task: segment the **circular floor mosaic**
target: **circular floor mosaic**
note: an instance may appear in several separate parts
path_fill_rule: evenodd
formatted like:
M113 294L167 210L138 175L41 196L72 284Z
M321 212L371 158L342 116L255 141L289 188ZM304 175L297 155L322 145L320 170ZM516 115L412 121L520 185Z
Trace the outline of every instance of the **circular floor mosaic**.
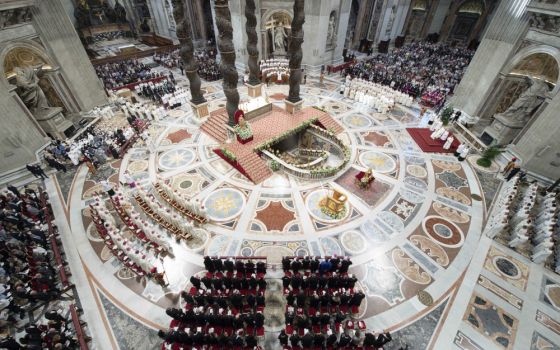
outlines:
M245 206L245 197L241 191L234 189L225 188L216 191L211 194L205 199L204 204L207 210L207 215L211 220L220 221L227 221L232 219L239 215Z
M195 158L195 154L192 150L188 149L171 149L173 150L166 151L160 154L158 163L160 168L164 170L174 170L180 168L186 167L193 162Z
M332 178L321 181L302 180L280 171L261 183L255 185L212 152L218 145L217 141L203 132L188 107L168 118L155 122L161 136L184 130L193 136L185 143L158 145L160 153L155 161L143 144L134 145L122 161L140 181L138 186L153 192L152 183L159 177L168 181L174 189L205 207L209 221L191 243L178 242L169 234L169 240L173 253L163 258L171 284L166 291L140 284L133 279L126 279L126 286L102 263L111 257L111 252L99 248L101 243L92 230L73 225L84 220L88 226L91 218L82 218L81 210L87 206L86 202L72 201L72 205L82 205L79 211L69 210L73 235L78 237L78 249L93 275L103 275L102 281L115 281L105 286L113 298L123 304L128 302L123 295L134 295L139 306L144 301L150 306L136 311L144 318L157 324L165 313L165 307L177 307L172 298L165 298L170 292L178 296L193 273L200 273L203 268L202 256L267 256L268 262L278 264L284 255L351 255L354 263L350 270L359 280L357 286L365 291L367 296L360 313L365 318L377 317L379 324L387 328L394 326L390 320L401 319L412 320L426 310L419 310L417 295L429 287L432 300L442 300L466 268L475 248L473 244L463 244L469 239L476 240L480 230L471 230L471 216L483 217L484 202L473 206L470 193L482 193L477 180L463 175L474 171L460 171L471 166L468 162L459 163L451 156L447 162L444 155L423 154L405 129L409 127L419 127L419 121L405 115L416 115L417 111L398 106L394 116L368 111L333 91L338 87L331 82L330 86L302 85L302 96L313 95L308 102L331 111L343 130L339 138L351 148L352 157L346 169ZM348 198L342 216L334 218L321 211L321 203L328 193L327 189L338 189ZM91 197L95 191L102 191L101 185L92 179L84 183L83 177L78 177L72 191L80 191L79 198ZM204 83L204 88L214 92L209 107L211 112L226 105L220 82ZM369 190L362 190L356 185L355 177L362 168L371 168L378 176ZM271 85L265 89L269 96L287 96L289 86ZM514 271L504 262L496 262L505 271ZM122 294L118 288L128 288L132 293ZM447 174L436 183L437 173ZM384 138L389 139L390 147L384 148ZM398 316L394 314L396 305L400 305ZM460 249L462 259L456 259ZM427 268L438 273L426 273ZM115 184L121 180L114 175Z
M373 169L374 172L383 173L388 173L393 172L396 168L396 163L394 159L390 156L384 153L375 151L369 151L363 152L360 156L360 161L364 167Z

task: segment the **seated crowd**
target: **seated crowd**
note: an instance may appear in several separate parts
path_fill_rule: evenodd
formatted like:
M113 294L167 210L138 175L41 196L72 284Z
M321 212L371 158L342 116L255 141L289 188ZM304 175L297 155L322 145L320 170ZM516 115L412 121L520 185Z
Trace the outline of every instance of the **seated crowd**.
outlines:
M435 44L425 41L408 44L402 47L393 49L389 54L379 54L370 59L355 64L345 70L345 75L350 74L354 77L358 77L370 81L390 86L395 89L417 97L422 95L430 89L430 94L434 95L435 90L440 91L444 94L452 93L455 87L461 79L475 51L454 47L440 43Z
M377 335L366 332L365 322L352 320L349 315L356 315L365 296L362 292L354 288L358 278L347 272L352 263L349 258L330 257L320 258L301 257L283 257L282 262L284 273L282 280L287 303L285 315L286 328L280 334L278 338L285 349L359 349L376 349L391 341L391 335L387 333Z
M259 260L256 264L250 259L228 258L211 258L207 256L203 260L207 271L202 278L191 276L190 281L192 286L189 292L183 291L182 296L185 302L183 309L169 308L166 312L172 319L169 331L159 331L158 335L165 340L161 349L188 349L192 348L203 349L253 349L258 348L259 339L264 338L264 318L265 294L267 283L264 277L266 270L266 263Z
M202 49L196 49L193 55L198 67L198 73L200 77L208 81L213 81L221 79L221 73L218 62L216 60L216 49L210 48L205 49L201 48ZM154 62L155 62L170 69L173 68L177 68L181 70L181 74L185 75L185 68L179 54L179 50L174 50L174 51L162 53L154 53L153 58Z
M260 72L262 81L267 82L283 83L287 83L290 73L289 63L287 59L277 58L279 59L273 59L261 60L259 64L260 68Z
M95 66L95 69L98 76L103 81L104 85L107 90L114 89L126 85L160 77L160 74L152 72L150 67L136 59L126 59L118 62L108 63Z
M51 302L58 301L64 289L70 286L67 279L68 274L65 270L59 250L58 234L54 225L50 225L52 214L46 200L46 193L40 188L35 190L27 186L19 189L10 185L0 196L0 333L10 335L0 339L0 349L74 349L77 345L75 330L71 326L72 322L53 309L45 314L46 322L30 322L27 313L41 305L47 305ZM15 335L15 327L24 328L24 332Z

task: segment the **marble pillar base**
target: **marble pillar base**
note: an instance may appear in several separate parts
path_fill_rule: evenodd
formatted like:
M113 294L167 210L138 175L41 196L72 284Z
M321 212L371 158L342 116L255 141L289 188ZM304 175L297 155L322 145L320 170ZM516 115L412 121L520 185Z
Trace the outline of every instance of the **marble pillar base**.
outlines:
M204 102L199 104L196 104L192 102L189 102L194 112L194 113L198 119L202 119L208 116L209 115L208 106L208 102Z
M294 114L301 110L303 105L303 100L301 100L297 102L294 103L287 100L285 100L285 107L287 112L291 114Z
M246 85L248 89L248 95L251 97L260 97L262 94L262 83L260 83L256 85L252 85L247 83Z
M519 125L514 123L507 118L499 114L495 115L494 119L491 125L485 128L480 138L486 145L495 144L509 144L515 137L523 128L523 125Z
M53 107L55 108L51 108L35 112L34 116L43 130L52 137L61 140L63 140L71 136L73 125L70 121L66 119L62 113L62 108L58 107Z

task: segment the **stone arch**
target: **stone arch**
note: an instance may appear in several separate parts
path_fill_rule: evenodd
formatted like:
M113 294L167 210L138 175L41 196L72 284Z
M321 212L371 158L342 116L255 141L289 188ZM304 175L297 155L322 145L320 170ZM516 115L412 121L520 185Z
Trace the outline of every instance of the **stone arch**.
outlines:
M481 119L490 120L494 119L491 126L486 127L482 135L484 140L485 133L489 135L497 135L501 132L497 125L495 128L493 124L502 125L496 120L496 116L500 116L509 109L510 106L533 84L526 77L531 77L546 81L548 86L549 91L545 93L543 103L532 111L525 125L530 125L538 116L540 111L547 106L549 98L554 96L558 92L560 75L560 49L545 45L530 45L519 50L502 68L499 75L499 78L493 86L492 92L487 99L480 113ZM509 143L524 132L520 128L516 128L510 132L508 137L498 138L502 142Z
M334 48L336 45L336 41L338 25L338 14L336 10L332 10L329 15L329 17L327 25L327 36L325 45L327 50L330 49Z
M480 21L482 20L487 8L487 6L484 0L465 0L458 4L456 11L453 14L453 23L449 31L449 39L454 40L460 40L464 42L467 42L471 40L474 30L478 26Z
M56 66L53 61L40 45L32 41L14 41L4 46L0 52L0 73L6 83L7 83L12 76L13 72L13 69L17 63L23 63L24 66L40 64L44 64L53 68Z
M47 72L40 79L39 84L46 96L51 106L62 108L64 114L70 111L76 112L79 107L76 107L70 99L68 95L64 95L66 91L65 85L61 84L59 67L39 43L30 40L18 41L11 42L4 46L0 51L0 73L3 78L3 83L7 86L12 88L15 84L15 74L12 70L18 66L22 67L43 65L43 69Z
M546 67L542 67L543 72L546 70L549 76L546 78L553 78L555 73L556 81L549 81L550 83L555 85L550 94L556 94L560 88L560 49L546 45L531 45L522 49L506 64L502 70L502 75L507 75L513 72L521 66L527 60L536 55L545 55L555 60L557 66L552 67L553 71L551 71Z
M418 38L422 36L423 29L425 26L429 11L432 0L413 0L410 6L406 29L405 35L409 35L413 37Z
M291 28L291 23L293 19L293 14L291 11L284 9L268 9L261 17L260 25L261 33L261 50L260 50L262 57L266 59L272 56L273 54L272 30L275 24L282 23L282 26L286 28L286 34L289 36Z
M357 35L355 31L358 27L356 26L358 25L357 21L359 14L360 8L360 4L359 0L352 0L349 17L348 22L347 30L345 40L345 48L351 47L353 42L354 42Z

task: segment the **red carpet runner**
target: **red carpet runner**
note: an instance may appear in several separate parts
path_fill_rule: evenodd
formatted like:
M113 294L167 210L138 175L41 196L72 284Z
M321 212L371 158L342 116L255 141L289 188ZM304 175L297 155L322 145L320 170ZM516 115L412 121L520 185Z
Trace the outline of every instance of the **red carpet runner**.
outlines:
M429 153L454 153L456 149L460 144L456 137L449 150L445 150L443 147L445 141L441 141L440 139L432 139L430 136L432 133L429 128L406 128L407 131L422 150L423 151ZM450 131L449 137L454 136Z

